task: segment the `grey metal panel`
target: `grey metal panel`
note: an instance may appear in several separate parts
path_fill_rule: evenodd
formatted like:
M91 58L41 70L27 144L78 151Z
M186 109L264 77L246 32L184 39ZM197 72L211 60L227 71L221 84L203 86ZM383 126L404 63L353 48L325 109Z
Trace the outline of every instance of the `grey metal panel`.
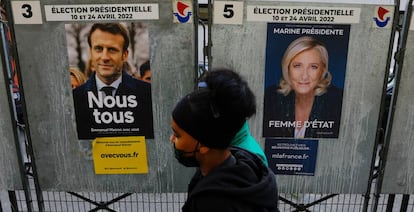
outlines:
M159 5L159 20L143 21L149 25L152 78L152 94L155 138L147 141L147 154L149 166L149 174L109 175L95 175L92 159L84 154L90 153L91 146L90 142L83 143L78 141L76 136L75 119L70 81L68 74L68 57L66 49L65 22L45 22L41 25L15 25L16 37L26 98L29 124L40 184L43 190L76 191L148 192L183 191L186 187L193 170L184 168L175 162L172 145L169 140L170 130L170 113L175 104L182 96L193 88L194 69L193 60L193 24L172 24L172 3L168 0L151 1ZM40 5L61 4L89 4L108 3L104 1L60 1L42 0ZM136 1L125 0L117 3L140 3Z
M413 89L414 73L414 30L412 27L407 37L405 53L404 58L404 62L401 73L401 79L399 86L398 96L395 108L394 118L391 130L390 144L387 156L383 182L381 193L414 194L414 147L413 143L414 139L414 109L413 105L414 97Z
M15 136L13 132L12 119L12 111L10 111L9 103L6 88L8 85L4 78L3 71L4 71L2 61L0 61L0 85L3 85L0 89L0 139L1 137L0 146L0 190L13 190L22 188L18 162L18 154L16 150L15 140Z
M345 7L361 7L360 23L351 25L347 67L345 81L340 134L338 139L320 139L319 144L315 176L287 176L277 175L277 180L280 191L284 193L297 192L324 193L364 193L367 187L371 160L375 138L384 76L387 58L387 52L391 31L386 29L376 29L371 26L375 9L374 5L355 5L298 3L245 1L245 5L276 5L293 6L297 5ZM213 58L212 63L213 68L219 66L229 66L240 72L247 80L257 96L258 109L255 117L250 120L253 136L259 140L262 147L264 147L264 139L262 135L263 101L264 95L264 80L266 37L266 23L244 21L243 25L214 25L212 30L213 40L212 54Z

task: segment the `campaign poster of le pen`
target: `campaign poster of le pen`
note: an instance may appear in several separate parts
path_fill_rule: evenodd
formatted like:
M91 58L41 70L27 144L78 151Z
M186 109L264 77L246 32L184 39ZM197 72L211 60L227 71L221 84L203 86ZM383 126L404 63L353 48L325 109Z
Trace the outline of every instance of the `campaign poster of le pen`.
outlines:
M350 25L328 24L267 23L267 40L265 74L265 85L263 129L263 137L302 138L338 138L340 127L344 84L347 61Z
M148 28L144 23L138 22L125 23L121 22L77 24L65 24L69 60L68 75L71 79L74 105L76 120L78 139L94 139L98 137L131 136L144 136L149 139L154 137L150 73L150 61Z

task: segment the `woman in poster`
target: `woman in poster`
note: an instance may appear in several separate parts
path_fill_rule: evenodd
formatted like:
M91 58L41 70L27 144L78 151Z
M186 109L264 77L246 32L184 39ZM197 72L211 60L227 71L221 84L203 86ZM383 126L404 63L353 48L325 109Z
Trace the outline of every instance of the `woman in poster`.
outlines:
M287 48L283 56L282 63L282 71L283 76L278 85L272 86L266 89L264 104L264 135L274 135L271 137L317 138L338 138L341 114L342 98L342 90L336 87L331 84L332 77L328 69L328 52L324 44L312 37L308 36L302 36L292 42Z

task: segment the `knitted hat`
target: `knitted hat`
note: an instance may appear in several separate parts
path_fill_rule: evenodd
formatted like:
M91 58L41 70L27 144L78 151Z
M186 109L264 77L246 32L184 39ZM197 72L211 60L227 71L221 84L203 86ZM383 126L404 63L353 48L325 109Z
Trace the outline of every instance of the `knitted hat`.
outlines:
M191 93L180 100L177 104L172 113L172 116L177 125L205 146L218 149L224 149L229 147L232 139L245 122L245 117L231 112L231 108L224 108L223 104L217 104L214 92L206 88L202 88ZM217 105L223 105L220 107Z

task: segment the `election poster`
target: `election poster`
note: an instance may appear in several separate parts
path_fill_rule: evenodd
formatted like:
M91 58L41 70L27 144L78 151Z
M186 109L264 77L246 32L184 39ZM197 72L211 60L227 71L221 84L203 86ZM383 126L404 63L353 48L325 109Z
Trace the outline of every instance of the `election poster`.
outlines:
M94 139L98 137L143 136L150 139L154 137L153 126L153 118L151 94L151 79L148 26L140 22L125 23L121 22L109 22L111 23L66 24L67 49L69 58L68 78L70 75L76 120L78 139Z
M267 23L267 39L265 73L265 85L263 127L263 137L300 138L338 138L340 128L343 93L347 60L350 29L350 24L311 24L289 23Z

